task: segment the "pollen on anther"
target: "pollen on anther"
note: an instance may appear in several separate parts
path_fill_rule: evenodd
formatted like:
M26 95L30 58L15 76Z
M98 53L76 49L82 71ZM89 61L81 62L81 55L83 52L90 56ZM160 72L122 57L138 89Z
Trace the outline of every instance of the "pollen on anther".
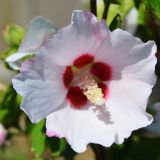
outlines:
M109 91L107 85L104 84L104 83L100 83L99 82L98 87L102 89L103 97L106 99L108 97Z
M105 102L104 96L101 88L99 88L97 84L92 85L88 86L87 90L84 91L83 94L86 95L87 99L92 103L96 105L103 105Z

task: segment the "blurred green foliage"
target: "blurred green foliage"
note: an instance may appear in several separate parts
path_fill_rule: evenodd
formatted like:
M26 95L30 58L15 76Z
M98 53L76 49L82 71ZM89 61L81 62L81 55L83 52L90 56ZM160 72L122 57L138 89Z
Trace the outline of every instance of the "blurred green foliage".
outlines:
M150 8L152 8L152 10L159 19L160 21L160 1L158 0L145 0L146 5Z
M10 47L17 46L21 43L22 39L25 34L25 29L22 27L18 25L6 25L3 32L3 35L6 42Z

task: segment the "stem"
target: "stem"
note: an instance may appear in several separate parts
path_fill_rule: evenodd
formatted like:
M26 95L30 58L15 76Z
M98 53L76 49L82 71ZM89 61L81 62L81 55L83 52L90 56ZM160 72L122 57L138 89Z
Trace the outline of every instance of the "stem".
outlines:
M106 148L100 145L96 144L91 144L91 146L95 154L95 156L96 160L109 160L109 157L108 157Z
M90 7L91 13L93 13L96 17L97 15L97 7L96 0L90 0Z
M102 18L103 19L107 20L108 12L110 4L110 0L103 0L104 2L104 6L105 6Z

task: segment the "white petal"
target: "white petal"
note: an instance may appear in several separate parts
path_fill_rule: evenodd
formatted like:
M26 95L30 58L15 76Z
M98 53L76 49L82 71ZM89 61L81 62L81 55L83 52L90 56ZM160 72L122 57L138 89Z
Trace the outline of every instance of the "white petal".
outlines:
M18 71L21 64L21 61L19 60L28 55L31 55L36 53L35 51L43 45L49 38L54 35L57 29L54 27L53 23L48 20L44 18L39 16L39 17L34 18L30 23L28 30L17 52L17 53L10 55L12 56L7 57L6 61L11 67L12 68Z
M117 143L120 143L127 137L122 134L124 132L128 133L128 137L129 136L131 132L135 130L146 126L150 124L153 120L152 116L145 112L147 103L147 100L152 90L152 86L144 82L134 80L124 79L122 80L115 80L111 81L108 85L109 91L109 96L107 100L106 101L106 108L109 113L110 113L111 117L111 121L113 121L115 125L114 126L117 131L117 134L118 138Z
M109 31L104 21L100 22L98 22L97 18L92 14L88 12L82 11L74 11L72 16L72 20L71 24L66 27L60 29L54 37L45 44L46 52L50 54L52 59L54 59L58 64L65 65L71 65L76 58L81 55L86 53L90 54L94 54L103 41L106 36L108 35L108 31ZM54 56L51 55L55 54L54 55Z
M151 87L148 84L136 81L130 81L122 80L117 82L113 80L109 85L109 96L106 102L106 107L99 106L95 107L96 106L90 106L81 110L74 109L69 105L67 105L60 110L52 113L47 117L46 125L47 131L47 135L50 137L54 136L65 137L69 143L76 152L81 152L85 151L87 143L95 143L100 144L107 147L111 146L114 142L119 144L123 142L125 138L127 138L130 136L131 132L145 126L149 125L152 121L152 116L146 113L145 110L148 97L151 91Z
M21 64L21 63L20 59L26 57L24 56L33 55L33 53L25 52L23 53L17 53L10 55L12 56L7 57L5 61L10 65L10 67L14 69L15 70L19 70L19 68Z
M153 84L155 83L155 77L154 73L156 61L155 52L156 54L156 46L154 42L152 41L148 41L147 43L143 43L140 39L134 37L130 34L120 29L117 29L111 33L110 34L110 38L106 39L97 52L96 57L97 61L102 61L110 65L112 69L112 79L117 79L126 78L145 81L148 83Z
M43 43L56 33L57 28L54 26L52 22L47 19L44 18L40 16L36 17L31 21L27 32L19 48L18 52L33 52L39 48Z
M153 110L155 112L154 117L154 122L152 124L145 128L145 129L149 134L151 136L160 136L160 102L157 102L152 105L148 107Z
M65 137L72 148L74 150L77 152L84 152L88 143L95 143L100 144L107 147L111 145L115 140L115 137L116 133L113 127L112 126L112 122L110 122L109 118L108 113L104 113L102 108L99 105L98 107L92 106L87 107L83 109L79 110L73 108L69 105L67 105L60 110L52 113L48 116L47 117L46 121L47 135L51 137L51 136L55 136L56 132L56 136L63 137Z
M33 122L37 122L46 116L53 111L59 108L60 106L63 102L65 98L66 92L67 91L64 87L62 80L62 76L64 71L64 68L56 65L47 59L46 55L42 53L40 53L40 54L36 56L34 60L29 60L22 63L20 75L19 73L13 80L13 86L18 93L23 97L23 102L21 106L22 110L24 110L31 120Z
M139 45L135 47L130 51L133 56L130 57L129 61L135 61L131 59L134 57L138 59L137 63L132 64L125 67L124 68L122 72L122 77L126 79L134 79L142 81L144 81L147 83L148 83L153 86L154 85L156 81L155 70L155 66L157 62L157 60L155 54L157 50L155 43L152 41L150 41L144 44ZM141 60L140 58L141 56Z

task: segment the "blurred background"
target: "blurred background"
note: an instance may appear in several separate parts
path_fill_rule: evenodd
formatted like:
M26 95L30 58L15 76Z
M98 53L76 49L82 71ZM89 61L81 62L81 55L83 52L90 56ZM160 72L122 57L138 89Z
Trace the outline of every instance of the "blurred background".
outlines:
M158 62L156 66L157 82L155 86L148 102L148 110L155 118L153 124L146 128L134 132L130 138L121 145L112 145L112 147L106 149L98 145L90 145L85 153L77 154L71 149L64 139L61 140L56 138L51 141L45 136L44 121L43 121L36 125L32 125L23 112L19 108L21 99L14 91L11 84L11 79L16 72L7 65L4 60L12 48L11 46L6 43L4 34L6 25L10 25L17 24L26 29L33 17L41 15L50 20L59 28L70 23L71 15L72 11L77 9L86 10L90 10L90 0L4 0L0 0L0 54L1 59L0 64L0 131L1 129L4 136L0 141L0 160L74 160L72 159L81 160L93 160L98 159L105 160L160 160L160 83L159 79L160 75L160 63L159 65L160 54L159 50L160 46L160 0L97 0L97 15L99 19L103 19L105 7L108 7L107 11L106 20L107 24L111 30L119 27L137 36L146 42L148 40L155 40L158 48L157 56Z
M8 24L18 24L22 26L27 27L28 26L30 21L36 16L40 15L45 17L51 20L52 21L59 27L66 25L70 23L71 15L72 11L78 9L84 9L84 6L88 3L89 5L89 0L38 0L0 0L0 16L1 14L0 23L0 30L3 31L4 26ZM0 69L1 67L0 77L1 81L5 83L10 81L12 74L12 73L5 69L3 66L2 62L0 62ZM4 40L1 31L0 38L0 52L4 51L7 47L7 46Z

